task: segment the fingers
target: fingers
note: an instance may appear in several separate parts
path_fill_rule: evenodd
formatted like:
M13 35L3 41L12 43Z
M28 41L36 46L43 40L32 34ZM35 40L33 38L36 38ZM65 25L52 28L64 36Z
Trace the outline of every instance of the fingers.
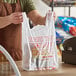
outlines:
M18 20L23 21L23 16L21 14L19 17L19 15L15 17L15 20Z
M22 16L22 13L20 12L16 12L12 14L17 17L18 16Z
M52 13L52 11L50 9L46 15L46 17L49 16L47 17L51 17ZM56 13L55 12L53 14L54 20L55 22L56 17Z
M16 19L18 22L19 23L23 22L23 18L22 13L18 13L18 15L16 15Z
M22 20L23 18L22 13L18 13L20 12L14 14L16 20Z
M57 16L55 12L54 13L54 21L56 21Z
M10 17L10 18L12 22L10 23L18 24L22 22L23 22L23 17L21 12L14 12L16 13L12 13Z

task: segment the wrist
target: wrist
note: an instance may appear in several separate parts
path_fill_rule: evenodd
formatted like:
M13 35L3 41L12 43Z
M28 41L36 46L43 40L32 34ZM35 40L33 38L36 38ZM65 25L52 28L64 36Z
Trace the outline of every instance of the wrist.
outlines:
M7 15L8 24L11 24L12 22L10 15L8 17Z
M0 17L0 28L3 28L11 24L11 22L9 16L4 16L6 17Z

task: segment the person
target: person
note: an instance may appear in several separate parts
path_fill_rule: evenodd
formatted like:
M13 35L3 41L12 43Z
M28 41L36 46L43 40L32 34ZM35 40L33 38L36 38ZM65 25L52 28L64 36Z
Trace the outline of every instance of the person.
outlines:
M22 34L21 31L22 31L21 27L21 23L23 22L22 12L26 12L26 13L30 20L32 20L32 21L35 25L40 24L40 25L45 24L45 17L42 17L35 8L35 6L33 4L32 0L0 0L0 45L2 45L9 53L13 58L15 61L21 60L22 58L22 52L21 41L22 37L21 39Z

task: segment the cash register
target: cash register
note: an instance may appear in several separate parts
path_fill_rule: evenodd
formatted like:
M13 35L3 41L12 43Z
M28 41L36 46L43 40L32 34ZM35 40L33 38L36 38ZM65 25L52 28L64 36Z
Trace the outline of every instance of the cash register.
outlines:
M73 37L64 41L63 46L64 50L62 52L62 60L64 63L71 64L76 64L76 37Z

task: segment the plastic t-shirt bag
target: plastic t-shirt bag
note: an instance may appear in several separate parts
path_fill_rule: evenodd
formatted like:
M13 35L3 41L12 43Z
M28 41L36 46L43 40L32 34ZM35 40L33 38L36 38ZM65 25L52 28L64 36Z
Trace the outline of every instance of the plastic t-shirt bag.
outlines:
M39 25L35 26L31 29L30 30L28 19L25 13L23 13L23 17L22 30L22 49L23 53L22 66L24 70L30 71L33 70L31 71L36 70L45 70L54 69L58 67L58 62L57 53L56 44L56 40L55 29L54 24L53 11L52 13L50 12L47 13L46 21L46 25Z

